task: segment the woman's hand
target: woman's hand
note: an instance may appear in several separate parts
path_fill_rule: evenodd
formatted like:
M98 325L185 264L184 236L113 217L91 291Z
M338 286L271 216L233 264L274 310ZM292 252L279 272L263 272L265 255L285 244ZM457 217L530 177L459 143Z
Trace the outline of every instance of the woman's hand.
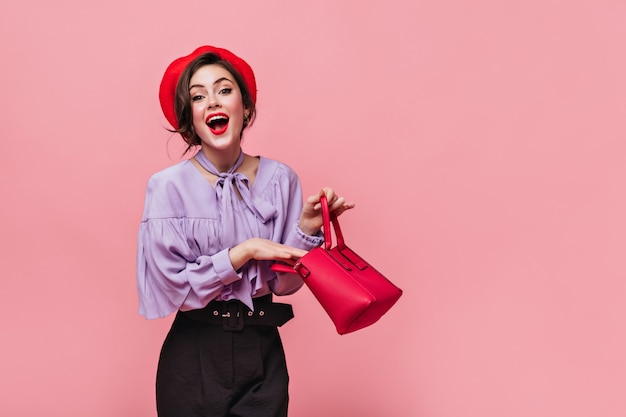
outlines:
M230 249L229 256L234 269L237 270L251 259L262 260L271 260L280 261L289 264L294 264L296 260L305 255L307 251L278 243L267 239L257 238L251 238Z
M299 222L299 226L302 231L309 235L316 235L323 223L320 199L322 195L326 195L328 202L330 212L334 212L338 216L344 212L355 207L355 203L351 202L350 203L346 202L345 198L338 196L332 188L325 187L316 195L309 196L304 205Z

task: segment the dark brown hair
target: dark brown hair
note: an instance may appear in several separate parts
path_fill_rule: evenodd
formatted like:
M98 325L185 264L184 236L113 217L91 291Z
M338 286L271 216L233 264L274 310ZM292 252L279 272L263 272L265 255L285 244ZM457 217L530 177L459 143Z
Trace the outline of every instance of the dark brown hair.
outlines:
M231 73L235 80L241 92L243 105L250 113L248 118L244 119L242 130L242 135L244 129L252 124L256 114L255 104L251 97L249 89L243 78L235 68L227 61L212 53L207 53L197 57L182 72L177 84L174 104L176 116L178 123L178 129L172 131L180 134L188 146L184 153L189 151L192 147L200 145L201 141L197 135L193 126L193 119L191 107L191 97L189 91L190 81L195 72L202 67L208 65L219 65Z

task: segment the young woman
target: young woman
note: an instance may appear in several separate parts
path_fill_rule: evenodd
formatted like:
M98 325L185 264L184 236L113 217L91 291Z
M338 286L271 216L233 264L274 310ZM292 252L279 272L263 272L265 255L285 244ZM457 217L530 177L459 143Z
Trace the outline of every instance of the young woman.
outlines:
M188 145L187 151L200 148L193 157L152 175L148 183L144 212L139 233L137 279L141 314L150 319L163 317L178 311L162 348L157 373L157 409L160 417L228 416L286 416L288 403L288 376L283 348L277 328L293 317L291 306L272 302L273 295L292 294L304 284L296 274L277 274L269 268L274 261L292 262L322 243L320 196L326 193L331 210L339 214L355 206L327 187L303 202L298 176L287 166L271 159L244 154L241 146L242 132L254 121L257 89L253 71L245 61L225 49L204 45L187 56L176 59L166 70L160 88L160 103L167 119Z

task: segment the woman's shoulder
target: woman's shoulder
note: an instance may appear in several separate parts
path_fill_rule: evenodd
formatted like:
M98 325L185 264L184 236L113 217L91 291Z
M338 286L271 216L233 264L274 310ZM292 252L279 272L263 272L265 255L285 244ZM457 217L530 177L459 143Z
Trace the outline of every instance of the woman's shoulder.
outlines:
M270 200L274 200L280 196L288 196L292 195L294 191L299 189L300 185L299 178L293 169L288 165L275 159L264 157L260 157L259 167L257 173L252 189L255 195L261 195Z
M146 195L146 214L150 217L159 217L180 216L180 208L187 206L193 202L193 191L195 184L197 173L189 160L185 160L176 164L158 171L151 176L148 181Z
M294 177L298 178L296 172L287 164L278 160L262 156L259 156L260 160L258 172L263 174L267 176Z
M192 166L190 160L186 159L168 167L156 172L150 176L149 182L152 183L162 184L165 183L173 183L186 180L190 172L193 172L188 169Z

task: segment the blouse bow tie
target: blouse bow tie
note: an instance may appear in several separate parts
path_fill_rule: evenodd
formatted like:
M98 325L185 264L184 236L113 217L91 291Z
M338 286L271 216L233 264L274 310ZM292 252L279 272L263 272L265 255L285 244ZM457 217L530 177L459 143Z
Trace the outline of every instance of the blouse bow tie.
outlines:
M234 165L226 172L218 172L217 168L208 160L201 150L195 157L202 167L212 174L218 177L215 187L218 199L221 203L222 209L228 212L232 210L233 204L239 196L248 208L263 224L275 216L276 209L262 200L253 201L250 193L249 182L248 178L244 174L235 171L242 165L244 159L244 155L242 151ZM222 215L226 214L223 210Z
M235 164L226 172L220 173L201 151L196 154L195 158L202 167L212 174L218 177L215 187L216 196L219 201L220 218L222 223L223 233L221 237L224 248L230 248L250 238L261 236L258 224L238 209L242 200L245 206L263 224L277 215L275 207L260 198L253 199L250 191L248 178L244 174L235 171L242 165L245 155L241 152ZM254 261L249 261L247 266L248 274L248 279L243 279L227 286L223 289L221 295L222 299L236 298L245 303L253 311L252 294L252 285L251 280L258 276L258 264Z

